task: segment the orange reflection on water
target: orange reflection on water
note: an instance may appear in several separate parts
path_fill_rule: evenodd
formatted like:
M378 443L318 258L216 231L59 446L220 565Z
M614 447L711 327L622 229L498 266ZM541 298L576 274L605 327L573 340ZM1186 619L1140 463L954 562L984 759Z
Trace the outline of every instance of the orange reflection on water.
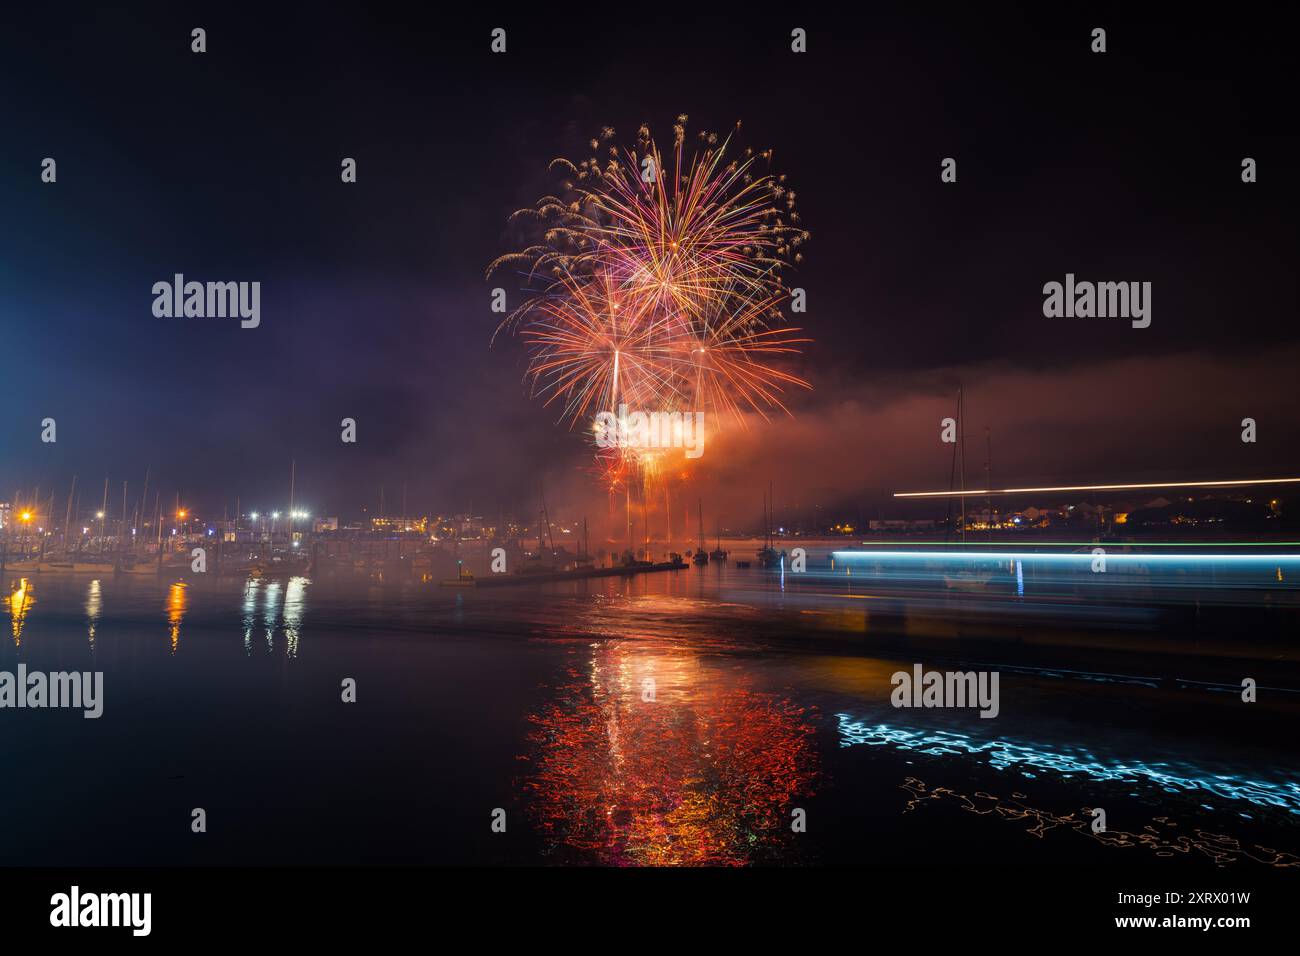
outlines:
M554 853L572 861L622 865L739 865L771 859L789 860L799 836L791 832L791 812L810 791L819 769L808 712L777 695L754 690L742 670L706 665L694 650L671 643L613 640L595 644L586 667L573 669L550 703L533 716L531 772L520 782L528 813Z
M175 582L170 586L166 604L166 609L170 626L171 652L174 656L178 648L180 627L188 605L187 584L183 582Z
M1161 857L1204 855L1220 867L1248 861L1279 868L1300 868L1300 857L1292 853L1241 841L1235 837L1195 827L1179 830L1179 824L1168 816L1156 816L1138 832L1110 829L1094 831L1091 808L1085 807L1063 814L1029 806L1023 793L1013 792L1008 799L981 790L969 795L946 787L928 785L919 778L905 777L902 787L909 795L904 812L913 812L932 802L952 801L964 811L981 816L992 816L1025 826L1025 833L1042 839L1051 831L1061 830L1089 837L1107 847L1121 849L1144 847Z
M10 593L6 602L6 607L10 616L13 637L16 646L20 646L22 631L31 606L35 603L35 599L31 582L25 577L12 582Z

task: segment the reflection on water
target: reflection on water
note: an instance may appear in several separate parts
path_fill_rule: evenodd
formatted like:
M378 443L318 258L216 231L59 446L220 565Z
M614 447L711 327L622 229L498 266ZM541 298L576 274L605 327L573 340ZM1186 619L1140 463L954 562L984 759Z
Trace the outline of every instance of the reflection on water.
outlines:
M102 587L99 579L94 579L88 585L85 608L89 646L93 654L95 647L96 628L102 614Z
M243 610L244 647L246 655L251 655L252 649L252 637L257 617L256 613L259 581L250 580L243 591Z
M263 609L263 623L265 632L266 648L269 655L274 649L274 634L277 616L277 609L282 586L279 580L272 580L265 587Z
M531 715L531 770L520 783L530 817L560 862L593 862L617 865L739 865L775 858L792 862L791 813L819 775L808 712L782 697L753 690L744 672L705 666L697 653L685 646L615 640L596 643L538 714Z
M1181 833L1179 825L1168 816L1155 816L1137 832L1108 827L1100 832L1093 832L1091 808L1087 807L1062 815L1028 805L1026 793L1013 792L1008 799L981 790L969 795L944 787L929 787L919 779L908 776L901 786L909 795L905 812L917 811L932 802L953 802L965 812L1028 825L1027 833L1041 839L1054 830L1076 833L1088 837L1107 847L1118 849L1144 847L1161 857L1186 857L1198 853L1220 866L1247 860L1278 868L1300 868L1300 856L1240 840L1235 837L1194 827Z
M167 617L170 630L171 652L174 656L178 648L179 640L180 626L185 614L188 604L187 598L188 586L185 582L175 582L169 588L166 604Z
M243 642L246 655L252 654L253 635L259 624L258 605L260 595L262 606L260 620L268 653L274 653L275 632L278 626L283 626L286 656L293 658L298 656L302 627L307 608L307 590L311 579L301 576L293 576L285 583L275 580L266 581L250 580L244 588L242 608Z
M315 702L322 679L336 687L338 661L360 656L391 689L382 721L359 733L343 760L369 753L378 734L406 747L403 731L414 726L438 743L401 750L400 771L363 795L383 805L420 793L423 770L470 758L483 761L483 783L472 799L493 807L513 781L528 840L493 840L493 857L519 863L544 861L625 865L735 865L862 861L883 852L908 861L917 837L924 852L982 838L978 817L1019 823L1042 841L1021 840L1032 862L1082 861L1102 847L1150 849L1150 857L1292 867L1300 837L1300 778L1285 727L1296 703L1275 694L1278 723L1241 717L1242 742L1218 725L1227 713L1209 684L1161 679L1161 667L1196 660L1192 655L1140 656L1147 606L1059 641L1070 652L1022 667L1017 648L999 645L1004 693L1018 705L993 722L894 710L887 704L902 639L962 631L938 627L981 605L965 591L840 593L843 587L772 574L713 568L622 582L484 593L370 580L345 584L301 577L255 580L57 577L7 579L1 592L15 643L3 656L70 670L92 653L111 687L124 687L123 662L152 680L210 688L196 727L227 726L232 701L277 713L289 693ZM266 778L267 754L298 746L307 773L331 764L340 751L336 732L276 737L262 720L236 732L235 778L270 779L267 791L291 800L297 770ZM119 739L138 739L158 726L151 701L137 699L108 718L131 720ZM49 724L51 739L109 760L123 755L85 737L81 727ZM1134 670L1092 669L1099 634L1123 642ZM138 806L155 797L158 781L148 775L114 784L120 801ZM483 861L469 842L451 854L442 835L412 851L431 860ZM1053 604L1051 614L1071 620L1112 614L1114 604ZM341 822L360 845L369 825L400 844L378 814ZM1284 648L1289 617L1260 617L1260 632ZM322 776L315 783L336 805L357 799L357 792ZM816 796L816 827L793 833L791 810L809 807ZM1112 830L1094 836L1087 807L1107 807ZM484 695L485 674L511 673L500 694ZM327 726L331 715L310 704L302 712L313 726ZM15 857L40 863L46 851L34 843ZM301 858L277 843L267 854L287 863ZM958 658L969 650L955 639L941 648ZM0 737L0 763L18 759ZM1045 587L1024 562L1026 584ZM185 754L188 742L154 741ZM169 860L171 841L163 840L156 859ZM440 693L421 693L427 681L442 682ZM168 629L171 658L158 638Z
M16 647L21 646L22 631L28 614L35 600L30 580L24 577L12 582L10 594L6 602L6 608L10 616L13 639Z
M306 605L306 578L299 576L290 578L286 590L283 614L283 621L286 645L286 655L292 658L297 657L300 629Z
M1050 749L1003 739L977 741L969 735L940 730L902 728L883 723L869 724L854 720L845 714L837 714L842 747L860 744L881 745L935 755L957 755L977 759L998 770L1012 770L1031 780L1043 773L1064 779L1078 774L1094 781L1108 781L1155 787L1168 794L1210 794L1226 800L1243 800L1261 807L1272 806L1300 815L1300 784L1296 781L1272 782L1230 773L1209 773L1186 762L1102 759L1087 749L1062 744Z

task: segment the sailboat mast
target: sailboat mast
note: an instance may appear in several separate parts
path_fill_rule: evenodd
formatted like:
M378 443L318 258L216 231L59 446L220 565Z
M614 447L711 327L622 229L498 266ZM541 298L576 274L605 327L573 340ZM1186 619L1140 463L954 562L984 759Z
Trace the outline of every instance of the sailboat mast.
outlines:
M147 518L147 495L149 482L151 474L151 466L147 466L142 494L137 509L135 523L139 528ZM142 527L140 527L137 535L133 537L132 544L132 552L136 550L135 544L137 539L143 540L144 536Z
M965 447L964 424L964 400L962 390L959 386L958 407L958 440L960 451L961 507L961 521L962 543L966 544L966 520Z
M544 490L539 484L539 489L542 507L542 515L545 523L546 533L553 553L555 549L552 531L544 494Z
M763 515L762 519L764 530L764 547L767 548L767 530L768 502L766 493L764 493L763 504Z
M990 428L986 426L986 489L988 493L986 500L986 520L988 532L988 539L991 546L992 543L991 496L991 433Z
M293 525L295 513L294 510L295 504L294 499L295 493L296 471L296 459L291 459L291 476L289 500L288 527L289 531L288 538L288 547L292 548L293 544Z
M767 482L767 507L768 511L767 520L767 545L770 549L772 545L772 525L776 524L776 492L770 478Z
M102 554L104 549L104 544L105 524L107 513L107 509L108 477L106 476L104 484L103 497L100 513L101 528L100 529L100 542L99 553Z
M664 482L664 489L665 512L666 530L666 541L670 550L673 542L671 520L671 486L669 482Z
M70 528L70 524L72 513L72 505L78 476L74 475L67 502L65 513L65 520L63 538L63 548L66 555L68 545L68 539Z

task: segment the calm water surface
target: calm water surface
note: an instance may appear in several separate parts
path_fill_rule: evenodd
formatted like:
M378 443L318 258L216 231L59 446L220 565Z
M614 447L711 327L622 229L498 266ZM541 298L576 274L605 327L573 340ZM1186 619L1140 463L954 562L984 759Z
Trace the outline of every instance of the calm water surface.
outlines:
M420 581L296 578L277 582L54 576L6 577L1 669L104 671L104 717L85 721L78 711L0 710L0 764L6 773L0 863L51 865L214 863L703 864L1102 864L1203 870L1300 867L1300 765L1292 739L1300 699L1290 646L1300 568L1158 569L1101 593L1059 571L991 567L991 580L961 580L959 568L824 570L807 577L715 566L621 580L457 592ZM999 669L1002 713L985 721L975 711L894 709L889 675L919 662L936 669ZM1234 688L1245 675L1260 682L1260 702L1245 706ZM192 808L207 810L208 833L190 833ZM507 833L490 832L493 809L506 810ZM343 679L356 679L357 703L341 702ZM1093 807L1106 810L1107 831L1092 833ZM807 832L791 832L793 810L806 812Z

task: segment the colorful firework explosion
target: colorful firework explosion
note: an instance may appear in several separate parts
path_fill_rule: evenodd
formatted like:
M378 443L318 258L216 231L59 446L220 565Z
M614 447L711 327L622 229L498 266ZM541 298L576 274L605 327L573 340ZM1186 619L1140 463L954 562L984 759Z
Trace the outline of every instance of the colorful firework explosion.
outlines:
M611 127L590 141L592 156L578 163L558 158L550 166L566 175L560 191L511 216L512 223L528 225L542 239L489 265L488 276L507 266L521 273L526 299L501 323L525 341L530 355L527 377L534 395L562 407L561 419L574 428L595 411L616 409L620 403L647 409L704 411L719 428L724 420L744 426L744 412L788 411L780 398L787 386L809 387L807 382L770 364L775 358L798 353L797 329L785 327L780 308L790 295L781 270L802 260L801 246L809 239L784 176L770 173L771 153L744 149L737 159L726 158L732 137L700 132L698 149L688 154L684 114L673 128L673 145L665 158L645 125L639 129L634 148L619 150ZM609 156L602 164L598 154L603 144Z
M790 413L782 398L789 387L810 388L809 383L778 366L808 340L786 325L780 308L792 297L782 271L802 260L801 247L810 239L784 175L771 172L772 153L740 148L735 159L727 156L740 124L727 137L700 131L695 149L686 148L686 115L674 124L671 150L664 154L643 124L631 149L619 149L611 127L589 142L591 156L576 163L556 158L548 168L564 175L559 189L509 217L512 228L525 237L525 248L499 257L486 269L489 278L502 269L517 272L525 296L496 330L508 330L524 341L529 355L526 379L533 396L560 408L559 421L583 430L595 415L620 409L693 414L714 438L727 424L745 428L749 414ZM592 469L612 502L622 496L631 551L633 489L643 512L662 498L666 519L671 511L670 481L688 481L694 464L678 449L610 446L598 427L590 437L599 448Z

